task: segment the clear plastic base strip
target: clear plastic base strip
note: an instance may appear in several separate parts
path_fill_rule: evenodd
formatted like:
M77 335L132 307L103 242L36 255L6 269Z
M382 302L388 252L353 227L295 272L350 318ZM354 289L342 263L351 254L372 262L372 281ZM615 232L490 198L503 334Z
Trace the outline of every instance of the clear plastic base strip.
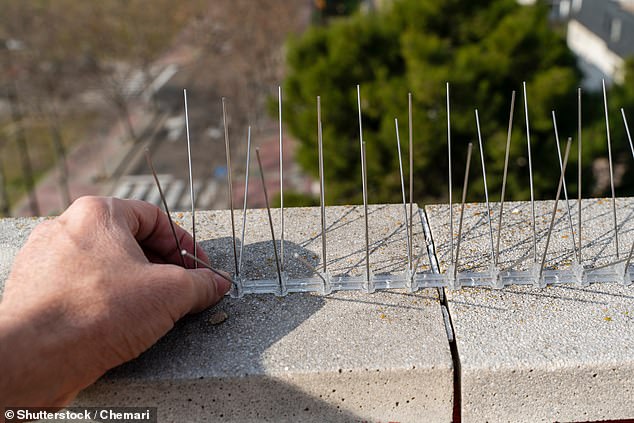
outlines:
M528 285L543 288L549 285L571 284L582 286L598 283L618 283L625 286L632 286L634 275L634 266L630 266L626 273L624 263L619 263L612 266L599 269L585 269L578 265L562 270L545 270L541 273L538 265L524 271L508 270L499 270L491 265L487 272L458 272L454 280L453 270L442 274L427 272L416 273L412 279L409 271L396 274L371 275L369 282L365 276L334 276L320 272L318 276L295 279L291 279L283 272L281 287L278 279L245 280L235 279L236 285L230 290L230 295L235 298L250 294L271 294L283 296L289 293L315 292L325 295L335 291L359 291L370 293L380 290L405 289L411 292L426 288L438 288L459 289L463 287L490 287L496 289L502 289L507 286L518 285Z

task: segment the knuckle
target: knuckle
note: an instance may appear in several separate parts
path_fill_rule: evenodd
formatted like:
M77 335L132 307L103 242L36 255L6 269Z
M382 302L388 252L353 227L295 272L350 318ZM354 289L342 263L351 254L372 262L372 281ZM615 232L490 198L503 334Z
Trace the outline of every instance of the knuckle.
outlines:
M77 199L73 203L69 209L69 211L78 211L83 213L87 212L94 213L104 213L108 212L111 208L111 199L105 197L91 196L85 196Z
M73 203L59 218L60 223L71 230L77 230L81 232L86 229L98 227L100 223L105 224L111 220L113 207L112 198L91 196L85 196L77 199Z

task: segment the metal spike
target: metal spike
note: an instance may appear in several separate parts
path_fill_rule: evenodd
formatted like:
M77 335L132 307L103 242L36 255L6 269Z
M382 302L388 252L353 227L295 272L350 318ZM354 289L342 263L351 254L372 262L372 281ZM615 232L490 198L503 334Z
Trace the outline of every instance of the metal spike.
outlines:
M408 119L409 151L408 155L409 159L409 221L409 238L410 236L409 249L410 257L413 257L413 244L414 240L413 227L413 201L414 195L413 191L414 181L414 169L413 146L413 117L412 94L408 92Z
M217 275L223 278L231 283L237 290L238 286L234 280L215 269L207 263L195 256L191 254L185 250L181 250L181 257L187 257L193 260L197 263L210 270Z
M512 93L507 136L505 151L505 156L503 177L500 201L500 210L499 214L498 227L496 251L495 265L499 265L501 231L503 224L503 217L505 194L508 171L511 138L514 112L515 98L516 93L513 89Z
M366 258L366 276L369 283L370 280L370 272L369 249L369 233L368 216L367 193L367 173L366 164L365 143L363 139L361 106L360 87L361 86L357 85L357 92L358 112L359 122L360 144L361 156L363 200L365 223L365 236Z
M460 250L463 221L464 209L465 205L468 186L469 175L473 144L469 142L468 146L466 164L463 186L461 205L459 221L458 237L454 265L454 279L457 279L459 256Z
M285 232L284 223L284 199L283 166L283 151L282 116L282 91L281 86L278 86L279 122L279 153L280 157L279 162L280 194L280 209L281 231L281 238L280 253L281 261L280 265L283 272L284 268L284 236Z
M623 258L621 259L615 260L611 262L597 266L591 267L593 268L588 269L588 271L595 271L613 266L618 265L616 264L622 263L627 261L627 258Z
M553 210L551 217L551 221L547 235L544 251L541 262L539 278L541 279L544 269L550 241L552 232L554 227L555 220L558 204L561 194L563 184L564 180L565 171L567 166L572 139L568 138L565 151L559 182Z
M222 108L224 132L226 155L227 172L228 192L232 233L232 239L234 258L235 274L239 277L240 268L238 264L238 259L236 245L234 211L233 194L232 181L231 158L228 129L226 111L226 99L222 96Z
M578 258L576 242L573 223L572 218L572 213L569 201L565 177L564 175L563 184L563 189L564 197L566 204L567 212L569 223L569 227L571 235L571 239L573 247L573 251ZM560 163L560 171L563 167L563 163L562 160L560 144L558 132L557 122L556 118L555 111L551 111L553 122L553 126L555 134L556 143L559 165Z
M533 172L532 163L532 158L530 138L530 130L528 113L528 109L526 87L526 82L523 82L524 107L525 111L526 132L527 138L528 163L529 169L530 200L531 202L532 229L533 235L533 242L534 262L537 263L537 245L536 222L536 218L534 198Z
M452 159L451 136L450 111L450 105L449 82L446 83L446 88L447 132L448 158L448 172L449 206L449 220L450 242L450 261L454 262L454 250L453 219L452 187Z
M420 247L420 250L417 256L412 269L410 277L410 281L413 283L414 278L418 269L420 261L425 252L426 248L427 245L423 243Z
M192 220L192 234L194 245L194 256L197 257L196 229L195 216L195 202L193 184L192 164L190 135L188 114L187 93L186 89L183 90L184 96L185 117L188 160L189 179L190 189L191 210ZM194 266L197 268L197 261Z
M615 189L614 180L613 160L612 155L611 140L609 124L608 110L606 89L605 85L605 81L603 78L602 82L604 106L606 126L606 131L607 139L610 179L612 206L613 211L614 229L615 244L616 254L616 258L619 259L620 257L619 241L618 236L618 225L616 209Z
M405 222L405 226L407 242L407 248L408 268L411 272L412 268L412 261L411 252L410 245L411 247L410 240L408 235L407 224L408 216L405 189L403 169L402 161L402 157L400 143L400 138L397 118L395 118L395 128L396 134L399 165L400 178L401 184L402 198L404 210Z
M582 127L581 88L578 88L578 188L577 186L578 194L578 236L579 240L578 257L578 261L581 266L582 262Z
M634 242L633 242L626 261L624 269L624 276L627 275L627 272L632 260L632 258L634 255Z
M327 283L324 277L318 272L314 266L308 262L305 258L301 256L297 253L294 253L293 256L295 258L301 263L308 269L315 274L320 278L321 278L325 285L327 284Z
M625 109L621 108L621 112L624 123L624 124L626 131L632 154L633 159L634 157L634 144L631 136L629 127L624 110Z
M242 266L243 252L245 240L246 223L247 213L247 203L248 199L249 179L250 156L251 146L251 126L248 126L247 145L247 150L245 172L245 187L243 208L242 221L242 230L240 247L239 262L238 267L240 274L242 270Z
M324 166L323 165L323 134L321 118L321 105L320 96L317 96L318 133L318 146L319 168L320 190L320 202L321 224L322 256L323 268L323 272L326 273L327 269L326 231L325 202Z
M182 251L180 241L176 233L175 226L170 214L168 205L156 172L152 162L150 154L148 148L145 151L146 160L151 170L165 210L165 212L167 215L171 231L174 238L177 249L177 251ZM181 256L182 267L187 267L184 259L182 255Z
M475 115L477 127L477 131L479 146L483 176L484 187L486 206L488 221L489 230L490 236L491 260L495 260L494 238L493 233L492 222L487 183L485 163L483 147L481 133L479 117L477 108L475 111Z
M624 123L625 128L632 154L632 155L634 159L634 144L631 136L629 127L624 110L625 109L621 108L621 112ZM634 254L634 243L633 243L629 253L628 256L625 266L625 274L627 274L628 269L632 260L632 258Z
M413 143L413 115L412 94L408 92L408 115L409 137L409 161L410 181L409 185L410 191L410 232L410 255L413 261L413 247L414 241L413 218L413 206L414 202L413 200L414 196L413 192L414 168ZM411 270L410 280L413 285L414 278L418 269L420 261L426 249L426 244L422 243L420 248L420 252L415 261Z
M266 186L264 174L262 166L259 152L259 148L256 148L256 155L261 178L261 181L266 205L271 234L276 264L277 274L280 288L280 292L282 292L283 288L280 263L275 238L274 229L267 191Z

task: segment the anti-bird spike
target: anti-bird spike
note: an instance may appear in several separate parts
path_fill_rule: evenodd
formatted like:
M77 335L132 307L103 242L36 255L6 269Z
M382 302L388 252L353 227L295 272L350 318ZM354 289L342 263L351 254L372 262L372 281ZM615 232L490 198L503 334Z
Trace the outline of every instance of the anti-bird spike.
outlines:
M454 251L453 238L454 240L453 229L453 215L452 192L452 159L451 136L450 111L450 96L449 81L446 84L446 100L447 122L447 135L448 157L448 177L449 211L450 250L450 261L453 262Z
M280 261L278 255L275 237L272 217L269 203L264 174L259 152L259 148L256 148L256 156L258 164L261 180L265 201L268 217L271 234L272 242L274 251L277 274L280 288L280 292L282 292L283 288L281 273Z
M405 191L404 177L403 170L401 149L400 144L400 138L398 124L398 120L399 119L395 118L395 126L397 145L401 186L402 196L404 211L405 222L404 226L406 231L407 244L407 248L408 270L412 271L412 259L410 251L410 241L408 233L408 223L407 225L408 218L407 205Z
M627 119L623 108L620 108L625 127L627 136L631 150L632 156L634 159L634 143L633 143Z
M575 238L574 227L572 219L572 213L567 190L565 175L564 174L563 185L563 189L564 197L566 204L567 214L569 223L569 227L571 235L571 241L573 246L573 250L578 260L577 247ZM559 137L556 117L554 109L551 113L552 113L553 125L555 136L557 151L558 159L560 166L560 171L563 167L563 165L561 153L561 149L559 143Z
M549 228L547 235L546 242L541 262L539 277L541 280L543 273L544 269L550 241L552 232L554 227L555 220L558 204L561 194L564 178L565 172L568 162L568 160L572 139L570 137L567 142L563 161L563 165L561 168L561 173L559 181L558 186L557 192L555 200Z
M327 269L326 231L325 202L324 168L323 167L323 134L321 118L321 103L320 96L317 96L317 106L318 128L318 150L319 168L320 190L320 202L321 224L322 255L323 268L323 272L326 273Z
M284 269L284 236L285 232L284 223L284 198L283 167L283 140L282 117L282 90L281 86L278 86L278 99L279 133L279 168L280 190L280 210L281 232L281 239L280 252L281 262L280 264L282 272Z
M633 257L634 255L634 241L628 254L624 269L624 276L627 275L627 272L630 265Z
M180 241L176 233L175 226L170 214L169 208L165 197L159 180L151 159L151 157L148 149L146 149L145 154L148 165L150 168L152 173L163 205L168 218L169 223L172 234L174 238L177 251L182 251ZM183 256L180 254L182 265L183 267L187 267Z
M578 257L578 261L581 266L582 262L582 110L581 101L582 99L581 88L578 88L578 184L577 188L578 194L578 236L579 240Z
M243 252L245 240L246 223L247 213L248 192L249 188L249 172L250 162L251 140L251 126L248 126L247 143L247 150L245 170L245 184L244 199L242 221L242 229L239 260L238 268L241 273L242 267Z
M195 214L195 203L193 183L192 165L190 136L189 125L188 112L187 93L186 89L183 90L184 96L185 119L186 127L186 139L187 143L188 163L189 177L190 193L191 207L192 229L192 235L194 243L194 257L197 257L196 231ZM195 265L196 269L198 267L198 263L196 261Z
M236 276L239 276L240 272L240 268L238 264L235 230L234 210L233 195L232 178L231 157L229 139L226 110L226 101L224 97L222 97L222 113L224 130L224 134L226 154L227 178L229 203L230 207L230 214L232 234L232 238L235 272Z
M621 112L624 123L629 144L631 149L632 156L634 159L634 144L631 136L629 127L625 113L623 108L620 108ZM625 266L625 275L626 275L634 254L634 241L629 252Z
M181 250L181 257L187 257L193 260L197 263L210 270L217 275L223 278L228 281L236 288L238 288L234 280L215 269L206 262L191 254L185 250Z
M357 84L357 99L358 107L359 131L361 162L363 201L365 224L365 238L366 260L366 276L369 283L370 280L370 272L369 249L369 232L368 217L367 194L367 171L366 166L365 143L363 139L362 120L360 86Z
M611 262L596 266L591 267L593 268L588 269L588 272L592 272L606 268L614 266L620 263L626 262L628 258L624 258L616 260L615 260Z
M483 176L484 187L486 207L490 237L491 259L492 261L495 260L495 256L494 241L492 224L491 211L488 192L485 163L483 146L482 141L480 125L478 110L476 108L475 113L477 128L478 141L480 153Z
M616 258L620 259L620 254L618 232L618 225L616 207L614 176L612 152L610 130L609 125L609 121L607 99L605 81L603 78L602 83L604 106L605 115L606 129L608 152L609 168L610 179L611 195L613 213L614 227L614 234L616 254Z
M454 264L454 279L457 278L459 258L462 231L464 210L465 206L467 191L468 187L469 175L473 144L469 142L468 146L466 163L461 203L459 222L458 237Z
M414 195L413 191L414 181L414 169L413 146L413 117L412 94L408 92L408 119L409 151L408 155L409 159L409 215L410 218L409 223L409 236L410 238L409 247L410 258L413 258L413 243L414 239L413 230L413 199Z
M626 261L624 269L624 276L626 276L633 257L634 255L634 242L633 242Z
M512 131L513 120L515 100L516 93L513 89L511 99L511 103L509 116L509 120L506 143L503 176L500 201L500 208L498 224L498 229L496 251L495 265L499 265L501 231L503 224L503 216L505 195L509 161L511 137Z
M292 256L299 261L301 263L309 270L313 273L317 275L324 283L324 285L327 283L324 277L318 272L314 266L303 257L301 256L296 252Z
M530 135L530 130L526 87L526 83L524 80L523 85L524 106L526 127L527 145L528 159L530 192L531 212L532 221L533 243L534 262L537 263L537 245L536 222L536 218L534 198L533 172L532 161L532 157Z

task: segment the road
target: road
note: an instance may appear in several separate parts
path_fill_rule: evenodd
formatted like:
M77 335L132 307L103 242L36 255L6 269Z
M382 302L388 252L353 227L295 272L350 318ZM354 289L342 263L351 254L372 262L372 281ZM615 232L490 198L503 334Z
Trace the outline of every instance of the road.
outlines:
M189 124L196 206L207 209L226 208L229 204L223 119L221 98L226 96L226 101L234 185L233 197L236 204L242 203L248 126L252 125L252 146L261 148L262 155L268 158L264 163L271 197L279 191L279 152L277 119L268 115L266 109L267 101L276 94L282 75L282 61L270 61L268 57L279 57L288 33L305 28L309 21L311 1L289 6L279 0L268 0L270 8L254 8L250 2L238 1L229 10L213 9L210 19L225 20L226 25L217 30L218 25L210 24L216 31L217 37L203 48L193 48L187 43L164 56L157 64L176 67L170 78L160 81L160 89L152 96L160 112L167 114L167 119L148 142L154 165L158 172L166 176L165 189L170 208L183 209L190 207L188 166L183 88L187 89ZM130 166L112 193L121 195L129 189L128 195L136 195L146 200L155 200L156 196L150 188L145 189L140 186L151 181L147 164L138 154L134 166ZM294 159L295 142L285 131L285 186L304 192L311 186L299 171ZM240 22L240 9L251 16L243 15L258 25L276 18L277 26L265 28L264 32L244 31L244 26L228 24L237 18ZM264 200L257 185L251 186L254 206L264 206ZM253 62L254 58L261 58L261 63ZM253 166L256 154L252 154Z
M264 0L262 7L253 7L251 0L211 1L208 16L188 27L153 65L154 75L150 81L144 81L134 72L130 78L130 115L137 131L144 134L141 143L133 144L127 140L124 125L114 120L105 134L90 134L68 154L71 197L90 194L140 198L157 203L148 168L142 154L145 147L149 148L156 169L163 177L171 208L182 209L189 203L187 148L184 126L183 88L187 88L194 185L197 189L197 207L211 209L228 207L224 135L222 120L221 97L226 96L234 182L233 198L241 205L247 125L252 125L253 146L260 146L264 156L268 157L265 167L271 196L279 191L278 165L279 159L276 118L267 115L267 101L277 93L277 86L283 78L283 45L289 33L303 30L309 24L311 1L290 4L281 0ZM66 206L60 202L57 185L57 173L55 169L40 180L36 190L42 214L57 214ZM294 161L294 141L285 133L285 186L304 191L312 185L300 174ZM256 186L252 186L254 206L263 206L263 199ZM15 207L13 213L24 216L30 213L23 201Z

